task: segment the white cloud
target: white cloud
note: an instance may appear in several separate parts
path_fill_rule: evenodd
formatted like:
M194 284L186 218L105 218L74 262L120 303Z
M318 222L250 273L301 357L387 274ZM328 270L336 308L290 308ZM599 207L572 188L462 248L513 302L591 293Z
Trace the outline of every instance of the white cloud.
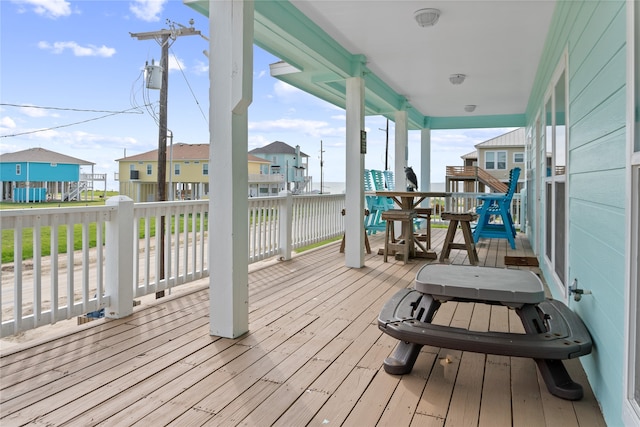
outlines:
M194 74L199 75L207 74L209 70L209 64L202 61L196 60L192 70Z
M4 116L0 118L0 128L9 129L13 129L17 126L16 125L15 121L11 118L7 116Z
M104 45L99 47L94 45L81 46L75 42L71 41L65 42L55 42L51 44L45 41L38 42L38 47L44 50L48 50L55 54L61 54L67 49L72 51L75 56L90 56L109 57L113 56L117 51L113 48L109 48Z
M168 59L169 71L175 70L180 71L180 70L185 71L186 69L183 60L179 58L174 55L170 55Z
M324 121L297 119L292 119L282 118L284 119L271 120L249 123L249 130L252 132L300 132L308 136L317 137L333 136L344 135L344 128L338 128L330 127L328 123Z
M288 84L281 81L277 81L274 85L274 92L277 97L284 98L289 98L294 96L303 95L307 95L306 93Z
M14 3L28 7L30 6L35 13L39 15L54 19L71 15L72 11L69 2L65 0L14 0Z
M129 10L139 19L149 22L156 22L160 20L160 15L163 10L165 3L169 0L135 0L130 3Z

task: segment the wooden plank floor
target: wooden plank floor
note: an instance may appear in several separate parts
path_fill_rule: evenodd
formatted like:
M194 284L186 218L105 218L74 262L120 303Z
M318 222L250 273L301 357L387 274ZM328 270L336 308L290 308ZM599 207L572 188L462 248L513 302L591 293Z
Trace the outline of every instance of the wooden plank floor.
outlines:
M392 352L396 341L377 329L377 316L382 306L398 289L411 286L423 260L382 262L382 255L367 255L364 269L344 268L344 255L338 252L339 242L296 256L292 261L272 263L250 273L250 332L235 340L212 337L208 334L208 291L205 280L192 291L140 307L127 319L94 321L62 337L2 350L0 361L0 424L4 426L32 425L113 426L189 426L208 425L283 426L323 425L368 426L381 425L404 426L605 426L601 414L578 361L567 362L573 378L585 387L585 399L575 403L553 397L547 391L532 360L424 347L412 372L403 376L388 375L382 368L382 360ZM434 322L478 330L523 331L515 313L502 307L450 302L442 305ZM477 248L482 265L504 267L504 255L533 256L528 241L519 234L515 252L502 239L482 240ZM445 229L434 229L433 247L439 250L443 244ZM468 263L464 251L452 250L451 263ZM381 233L370 237L374 253L383 245Z

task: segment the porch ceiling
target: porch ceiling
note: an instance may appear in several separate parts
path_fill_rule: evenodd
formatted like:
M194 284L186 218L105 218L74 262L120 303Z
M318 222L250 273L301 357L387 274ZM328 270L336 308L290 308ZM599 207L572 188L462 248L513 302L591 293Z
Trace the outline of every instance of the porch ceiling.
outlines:
M292 0L288 2L255 1L255 43L284 61L272 66L272 75L303 90L344 108L345 104L345 78L363 73L366 80L366 113L372 115L385 115L392 119L395 111L408 108L410 129L429 127L433 129L450 128L524 126L524 116L556 2L535 0L487 1L379 1L363 0L341 1ZM425 28L419 27L412 16L420 8L438 8L442 13L436 26ZM201 13L208 15L208 0L182 0ZM449 76L456 73L468 76L462 85L451 85ZM471 114L463 110L466 104L478 105Z

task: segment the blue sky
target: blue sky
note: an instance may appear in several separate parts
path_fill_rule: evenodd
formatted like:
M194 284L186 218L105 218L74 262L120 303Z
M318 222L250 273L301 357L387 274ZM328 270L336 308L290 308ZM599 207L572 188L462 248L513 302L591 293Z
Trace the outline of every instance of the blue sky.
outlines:
M40 147L96 163L94 173L108 173L108 189L118 189L114 176L118 158L157 149L159 128L153 116L158 112L159 91L144 89L142 70L146 62L160 61L161 48L154 40L139 41L129 34L167 29L167 20L187 26L194 19L194 27L208 37L208 20L176 0L113 0L109 1L25 0L0 0L0 148L0 154ZM345 181L345 114L343 110L278 81L269 75L269 65L279 59L255 46L254 56L254 97L249 112L249 150L279 140L292 146L300 145L302 151L309 155L309 172L317 186L320 181L320 140L324 141L324 181ZM196 35L177 38L171 47L168 92L168 128L174 133L174 143L208 143L209 78L207 57L202 52L208 48L208 41ZM445 165L462 165L460 156L474 150L473 145L506 132L510 129L470 129L455 131L432 131L432 182L444 182ZM364 167L372 169L384 169L386 120L382 117L366 117L368 144ZM409 164L419 173L420 131L409 131ZM393 167L394 124L390 122L389 163Z

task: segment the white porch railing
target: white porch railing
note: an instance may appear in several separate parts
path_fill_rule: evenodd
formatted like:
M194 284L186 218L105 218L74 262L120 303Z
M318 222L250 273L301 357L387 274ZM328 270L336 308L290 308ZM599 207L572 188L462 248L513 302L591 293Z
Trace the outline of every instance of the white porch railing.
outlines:
M165 290L209 276L207 234L209 201L187 201L134 203L124 196L108 199L106 206L7 210L0 211L0 230L4 247L0 276L2 287L0 294L0 336L3 337L104 309L107 317L123 317L132 311L133 299ZM249 259L250 263L276 256L290 258L292 250L342 235L344 231L344 194L294 196L287 192L277 197L248 198ZM448 210L466 211L475 208L477 193L456 193L447 201L432 200ZM516 193L511 210L517 226L520 222L520 196ZM434 223L440 222L440 211L436 208ZM27 247L33 247L33 253L25 253ZM13 247L13 256L7 256Z
M115 197L108 200L106 206L7 210L0 211L0 231L6 247L13 247L13 260L6 260L8 254L4 254L0 275L2 286L0 297L0 336L4 337L41 326L106 309L106 317L123 317L132 311L133 299L185 284L209 275L207 234L209 201L188 201L136 203L125 197ZM249 198L249 263L275 256L290 258L293 249L335 237L343 233L343 218L340 212L344 206L344 195L294 196L287 194L280 197ZM33 253L25 253L26 247L33 247Z

